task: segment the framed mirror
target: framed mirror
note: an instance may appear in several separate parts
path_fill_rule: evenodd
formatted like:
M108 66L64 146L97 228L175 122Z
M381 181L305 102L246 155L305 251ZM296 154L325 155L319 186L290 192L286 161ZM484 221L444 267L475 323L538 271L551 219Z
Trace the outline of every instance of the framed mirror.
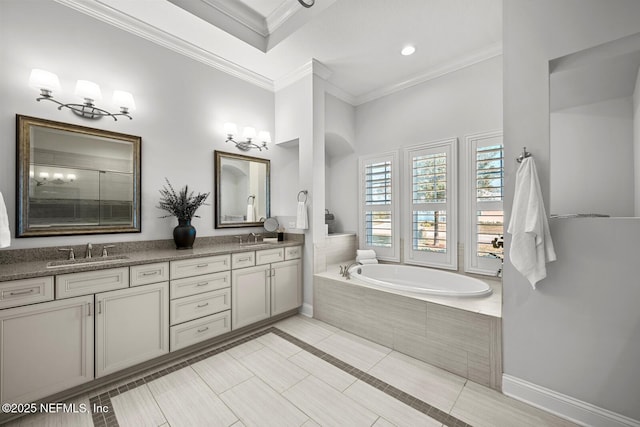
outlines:
M17 169L16 237L53 236L63 235L141 232L140 191L141 185L140 170L141 137L135 136L26 116L16 115Z
M225 152L214 151L215 177L215 228L226 228L262 226L264 222L270 215L270 160Z

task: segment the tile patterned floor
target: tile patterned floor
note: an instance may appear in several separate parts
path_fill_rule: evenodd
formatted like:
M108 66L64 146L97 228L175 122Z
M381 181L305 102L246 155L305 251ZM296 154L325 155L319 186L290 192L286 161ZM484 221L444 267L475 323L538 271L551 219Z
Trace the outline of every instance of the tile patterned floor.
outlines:
M10 426L143 426L164 427L193 426L377 426L488 426L572 426L569 422L504 396L494 391L313 319L296 315L258 332L172 364L160 370L76 399L70 403L105 406L109 412L88 414L38 414L18 420Z

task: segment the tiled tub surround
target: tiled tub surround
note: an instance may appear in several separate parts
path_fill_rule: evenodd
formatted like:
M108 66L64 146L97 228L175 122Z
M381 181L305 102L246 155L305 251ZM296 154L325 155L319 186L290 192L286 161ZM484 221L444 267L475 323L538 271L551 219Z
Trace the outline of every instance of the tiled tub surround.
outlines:
M63 413L29 415L6 427L32 426L114 426L216 425L253 426L315 425L418 426L528 426L567 427L573 424L472 382L313 319L294 315L265 329L187 355L182 359L73 399L69 403L107 406L110 412L77 414Z
M497 390L501 390L502 362L501 325L501 285L498 281L487 280L494 292L491 296L479 298L465 298L426 296L412 296L375 289L355 279L347 280L339 275L339 266L333 264L326 272L314 275L314 317L318 319L372 341Z
M28 403L42 398L59 399L117 380L125 375L183 356L187 352L243 333L295 313L301 304L301 244L297 240L282 243L259 245L242 245L226 243L191 250L159 249L127 254L129 258L112 263L47 269L45 260L0 265L0 389L3 403ZM245 271L260 273L246 275L235 284L230 277ZM7 414L0 414L0 423L7 420ZM244 294L235 286L244 286Z

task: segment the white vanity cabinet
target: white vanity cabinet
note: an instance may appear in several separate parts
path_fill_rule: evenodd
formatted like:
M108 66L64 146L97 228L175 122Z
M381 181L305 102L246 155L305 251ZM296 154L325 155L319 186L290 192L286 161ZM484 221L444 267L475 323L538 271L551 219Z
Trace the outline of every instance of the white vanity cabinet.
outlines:
M171 261L170 274L170 350L174 351L222 334L231 330L231 278L230 273L231 255L219 255L210 257Z
M263 264L252 267L232 270L232 328L237 329L299 307L302 303L302 264L299 258L301 251L299 246L290 248L281 248L256 251L256 264ZM284 261L286 253L291 257L290 261Z
M0 400L4 403L28 403L94 379L94 324L93 295L90 295L0 310Z
M169 282L153 283L114 291L95 294L95 301L96 377L100 377L151 359L169 352Z

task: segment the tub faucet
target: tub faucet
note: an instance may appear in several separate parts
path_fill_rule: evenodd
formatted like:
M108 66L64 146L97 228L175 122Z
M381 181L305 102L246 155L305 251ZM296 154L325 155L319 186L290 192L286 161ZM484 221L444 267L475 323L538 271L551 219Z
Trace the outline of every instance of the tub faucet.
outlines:
M360 262L356 261L346 266L340 266L340 272L341 276L346 278L348 280L351 278L349 270L352 266L359 265L364 265Z

